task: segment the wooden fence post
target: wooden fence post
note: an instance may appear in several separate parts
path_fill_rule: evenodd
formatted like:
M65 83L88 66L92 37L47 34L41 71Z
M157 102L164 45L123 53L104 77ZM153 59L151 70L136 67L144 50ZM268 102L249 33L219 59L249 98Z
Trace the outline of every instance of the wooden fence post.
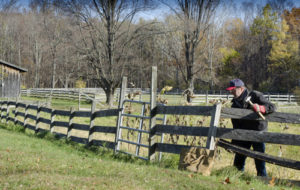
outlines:
M37 112L36 116L35 129L35 133L37 133L39 129L38 125L39 123L40 114L41 104L39 100L37 103Z
M68 125L67 138L70 138L71 137L72 125L73 121L74 109L72 106L70 110L69 124Z
M20 97L16 98L15 110L14 121L15 126L18 122L17 115L18 117L18 108L19 98Z
M214 106L214 107L211 118L210 126L207 138L207 141L206 148L210 150L214 150L215 146L215 138L217 130L217 126L218 128L221 113L221 109L222 105L223 104L219 103L215 105Z
M94 115L96 107L96 103L95 99L94 99L91 106L91 110L90 123L89 129L88 140L88 144L87 144L88 146L92 145L93 135L94 119L95 119Z
M150 161L154 161L155 159L155 148L157 148L153 145L155 145L155 136L152 132L153 129L156 124L156 116L150 116L150 121L149 132L150 130L149 137L149 147L148 158ZM151 92L150 99L150 108L151 112L150 113L153 111L156 106L157 90L157 68L158 67L154 66L152 68L151 88L150 94Z
M24 121L24 128L26 128L27 122L28 118L27 120L28 110L29 104L26 104L25 107Z
M4 101L1 101L1 118L0 119L2 120L0 120L2 123L3 115L3 107Z
M79 90L78 94L79 92L78 97L78 110L80 110L81 96L81 89L79 89Z
M53 90L52 88L50 92L49 102L52 103Z
M120 91L119 96L119 103L118 108L120 109L119 112L117 122L116 132L115 139L115 143L114 152L116 153L119 149L120 144L118 140L121 138L121 130L120 126L122 126L122 121L123 105L125 98L125 94L127 86L127 77L123 77Z
M206 99L205 102L206 100L206 105L208 105L208 90L206 90Z
M54 128L55 116L55 109L51 108L51 118L50 129L50 133L53 133L54 132Z
M9 119L9 112L10 114L9 105L9 100L7 97L6 106L6 123L8 123Z

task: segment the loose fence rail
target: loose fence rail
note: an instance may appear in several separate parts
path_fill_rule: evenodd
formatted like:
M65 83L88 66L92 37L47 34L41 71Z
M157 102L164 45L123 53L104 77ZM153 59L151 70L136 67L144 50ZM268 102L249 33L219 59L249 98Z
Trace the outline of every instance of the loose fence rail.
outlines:
M148 145L144 146L148 148L148 157L143 159L151 160L156 159L156 152L162 152L179 154L183 148L188 148L192 146L166 143L162 141L158 142L154 139L158 135L166 134L192 136L207 137L206 146L207 149L214 149L216 143L221 147L246 155L253 158L260 159L273 164L300 170L300 162L293 160L264 154L234 146L222 139L230 139L250 141L278 144L300 146L300 135L294 134L287 134L259 131L224 128L218 127L220 118L229 118L251 120L260 120L257 114L251 110L232 108L222 108L220 103L213 106L164 106L157 104L157 67L152 67L152 77L150 93L150 103L149 129L135 129L139 133L144 132L148 134ZM121 106L125 102L126 80L124 77L119 98L119 109L101 110L99 111L95 110L95 103L93 103L90 111L75 111L72 109L69 111L57 110L44 107L39 104L35 105L27 104L16 101L1 101L1 121L5 120L5 122L11 121L21 125L28 129L38 132L46 130L79 143L90 145L94 145L105 146L109 148L114 149L116 153L121 152L118 146L122 139L120 135L122 129L127 128L122 123L122 117L127 116L121 111L125 108ZM167 125L166 123L158 124L158 115L184 115L211 116L210 126L189 126ZM300 114L294 114L276 112L265 116L267 121L274 122L300 124ZM113 116L119 117L118 118L115 126L94 126L94 120L98 117L108 117ZM116 136L114 141L108 141L93 138L94 132L105 133L110 133ZM85 117L90 118L90 125L79 124L74 122L74 117ZM88 136L85 138L73 136L71 130L77 130L88 131ZM67 129L67 133L53 132L53 128L58 126ZM69 118L68 121L57 121L56 116L64 116ZM41 117L42 111L51 114L51 119ZM40 122L49 125L48 129L43 129L39 127ZM28 119L35 121L35 125L29 124ZM142 143L137 143L127 142L140 147ZM14 117L11 116L9 109L14 109L12 112ZM35 110L35 114L29 113L29 110ZM144 118L144 116L136 116L136 118ZM131 154L139 158L139 154ZM18 119L23 116L23 121ZM23 112L19 109L23 108ZM136 152L139 152L137 147Z

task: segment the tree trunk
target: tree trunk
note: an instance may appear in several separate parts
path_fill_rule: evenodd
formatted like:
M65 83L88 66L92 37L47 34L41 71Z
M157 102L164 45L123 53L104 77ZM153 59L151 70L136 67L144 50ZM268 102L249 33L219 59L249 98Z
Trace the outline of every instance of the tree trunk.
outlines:
M194 75L192 75L189 80L189 86L187 96L187 102L190 103L192 102L192 98L194 89Z
M64 87L65 88L67 89L69 85L69 78L71 77L67 76L66 75Z
M113 105L114 98L115 88L114 88L110 86L111 87L104 88L104 89L106 96L106 104L110 105L108 106L110 107L114 106Z
M52 73L52 88L55 88L56 78L56 64L54 56L53 58L52 67L53 65L52 70L53 68Z
M41 61L42 57L40 44L38 43L36 39L35 38L33 50L34 52L33 58L35 63L35 81L34 86L35 88L39 88L40 86L40 73Z

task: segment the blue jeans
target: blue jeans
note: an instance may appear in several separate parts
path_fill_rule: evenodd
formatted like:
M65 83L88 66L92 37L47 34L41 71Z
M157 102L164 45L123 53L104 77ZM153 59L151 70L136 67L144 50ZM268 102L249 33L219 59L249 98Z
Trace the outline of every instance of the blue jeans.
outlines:
M254 151L256 151L264 153L265 151L265 144L260 142L242 141L236 140L232 140L232 144L248 149L250 149L252 145ZM238 170L243 171L244 171L245 161L247 157L243 155L236 153L234 160L234 165ZM267 176L267 174L265 165L265 161L255 159L255 163L257 172L257 176Z

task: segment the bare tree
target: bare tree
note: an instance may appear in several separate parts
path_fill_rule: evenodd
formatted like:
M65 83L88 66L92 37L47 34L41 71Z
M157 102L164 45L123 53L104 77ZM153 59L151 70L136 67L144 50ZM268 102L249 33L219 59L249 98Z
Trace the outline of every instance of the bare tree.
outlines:
M18 0L0 0L0 11L3 12L8 12L15 8L17 8L17 4Z
M202 71L204 65L196 63L196 51L199 45L205 37L208 30L210 26L210 22L221 0L177 0L177 7L173 8L171 4L167 4L176 15L181 23L183 33L184 43L184 53L185 59L184 63L185 70L183 78L188 86L187 92L190 92L187 94L192 94L194 89L194 85L195 77L198 72ZM190 96L187 96L187 101L189 102L191 101Z
M39 89L40 85L40 73L43 57L44 53L45 55L45 51L44 49L45 43L43 39L43 31L41 27L42 22L41 17L41 15L35 12L30 12L32 13L27 14L27 35L29 40L28 44L30 48L27 50L30 55L35 66L34 77L34 87Z
M113 101L113 97L115 90L121 83L121 78L124 74L125 69L131 58L130 49L133 44L133 41L137 39L139 32L143 27L134 27L133 22L134 16L139 12L145 9L152 2L145 0L134 0L130 1L126 0L75 0L64 0L61 4L64 10L66 10L73 15L77 19L79 28L79 34L81 35L82 39L81 43L77 46L83 57L93 68L95 73L95 77L94 79L104 90L106 94L106 103L112 105Z

